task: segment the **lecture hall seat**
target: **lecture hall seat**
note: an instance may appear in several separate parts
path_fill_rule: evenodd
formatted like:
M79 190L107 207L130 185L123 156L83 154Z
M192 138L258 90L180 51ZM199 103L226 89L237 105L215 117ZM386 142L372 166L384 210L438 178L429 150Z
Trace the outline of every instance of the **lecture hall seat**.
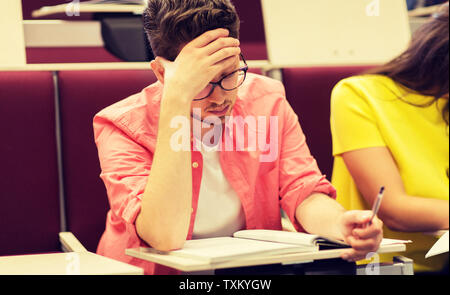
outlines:
M102 47L47 47L43 48L26 48L26 55L27 63L31 64L48 63L83 63L106 62L124 62L124 61L115 56Z
M240 39L242 52L247 60L267 60L268 57L267 52L263 16L261 2L260 0L233 0L232 2L235 6L237 12L240 18L241 23L240 28Z
M331 93L335 85L341 80L347 77L353 76L368 70L371 66L335 66L331 67L316 67L294 68L287 68L283 69L283 79L286 91L287 98L293 109L298 116L300 124L306 137L307 143L312 155L314 156L322 173L326 175L327 179L331 180L333 166L332 143L330 124L330 101Z
M95 114L104 108L131 95L139 92L144 88L157 80L151 70L111 70L109 71L59 71L59 83L62 143L62 153L67 224L68 228L89 251L95 252L101 236L105 229L106 216L109 206L105 187L103 182L99 177L101 170L98 158L98 154L94 139L93 128L93 119Z
M55 117L53 80L51 72L0 72L0 188L0 256L56 252L61 251L58 235L60 230L59 197L57 154L57 149L55 131Z

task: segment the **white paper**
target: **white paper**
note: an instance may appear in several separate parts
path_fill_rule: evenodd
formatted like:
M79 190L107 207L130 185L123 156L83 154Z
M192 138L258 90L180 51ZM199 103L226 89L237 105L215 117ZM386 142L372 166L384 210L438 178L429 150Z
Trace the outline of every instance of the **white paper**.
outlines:
M447 231L432 247L425 256L425 258L427 258L441 254L449 251L449 231Z
M216 263L243 257L248 257L252 255L261 255L265 254L269 255L288 254L293 253L308 252L312 250L312 248L289 244L276 243L270 242L253 240L228 237L219 237L215 238L211 238L192 240L186 241L182 249L173 251L169 251L171 255L204 260L210 263Z
M412 241L410 240L401 240L395 239L383 238L382 243L381 241L380 246L392 245L399 244L405 244L412 243Z

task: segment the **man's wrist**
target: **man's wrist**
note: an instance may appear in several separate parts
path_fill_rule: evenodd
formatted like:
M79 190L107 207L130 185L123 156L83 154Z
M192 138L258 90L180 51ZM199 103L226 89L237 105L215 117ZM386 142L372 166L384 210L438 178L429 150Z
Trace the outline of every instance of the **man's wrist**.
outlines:
M178 90L164 90L164 93L162 97L162 101L161 103L173 105L175 107L180 106L178 107L190 108L193 97L192 97L184 92L177 89Z
M179 103L186 104L190 105L190 104L194 98L197 93L192 93L196 91L193 91L193 90L188 87L190 86L180 81L167 81L164 86L163 100L164 99L169 100L173 100Z
M345 226L344 218L346 210L344 208L337 213L337 219L336 217L337 222L334 225L334 238L341 240L345 240L344 234Z

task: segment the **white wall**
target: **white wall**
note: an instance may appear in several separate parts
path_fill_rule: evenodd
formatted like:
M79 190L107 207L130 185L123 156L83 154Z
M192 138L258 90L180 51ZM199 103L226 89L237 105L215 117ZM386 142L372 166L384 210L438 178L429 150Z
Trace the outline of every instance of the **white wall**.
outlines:
M1 0L0 3L0 66L18 65L22 65L26 64L26 58L24 42L24 34L22 22L22 6L20 0Z

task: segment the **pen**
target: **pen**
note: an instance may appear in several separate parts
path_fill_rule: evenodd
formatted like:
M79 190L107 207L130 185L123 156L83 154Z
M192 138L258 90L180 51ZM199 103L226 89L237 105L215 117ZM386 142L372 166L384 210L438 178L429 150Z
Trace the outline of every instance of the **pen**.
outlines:
M383 196L385 188L386 187L382 186L373 205L372 210L372 216L369 222L369 225L373 223L372 222L374 218L377 214L379 210Z

